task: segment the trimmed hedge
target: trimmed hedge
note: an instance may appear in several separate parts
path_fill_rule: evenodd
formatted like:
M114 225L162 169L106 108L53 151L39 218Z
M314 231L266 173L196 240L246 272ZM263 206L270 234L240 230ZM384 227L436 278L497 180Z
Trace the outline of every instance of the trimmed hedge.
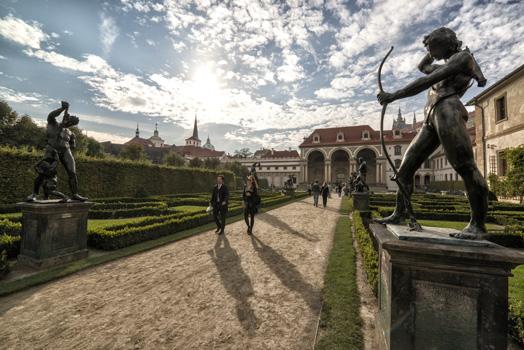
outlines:
M108 197L123 197L136 196L138 192L156 195L183 192L209 192L218 174L225 174L226 182L230 189L235 189L235 176L231 171L183 167L179 168L167 166L113 159L99 159L82 156L76 156L80 190L81 193L93 198ZM31 191L36 174L33 166L41 159L42 153L24 150L0 147L0 203L13 203L23 200ZM67 176L62 166L59 166L59 190L68 193Z
M20 235L21 229L22 229L21 224L20 222L16 222L9 219L1 219L0 217L0 235Z
M16 236L4 234L0 234L0 251L1 253L4 249L7 253L7 257L10 258L16 258L20 251L21 236L20 235Z
M355 237L357 241L360 253L362 257L364 269L369 283L371 285L373 292L377 297L378 293L378 272L379 256L373 239L370 233L365 226L363 221L362 214L358 211L353 211L353 216L352 220Z

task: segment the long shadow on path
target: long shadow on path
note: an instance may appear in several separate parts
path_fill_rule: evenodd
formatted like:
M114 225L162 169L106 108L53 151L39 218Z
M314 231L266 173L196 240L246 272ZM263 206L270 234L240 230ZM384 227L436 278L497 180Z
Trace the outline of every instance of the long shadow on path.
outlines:
M223 234L218 236L213 250L209 250L208 252L216 266L223 285L229 295L235 299L237 316L243 328L247 331L249 336L253 336L257 327L257 320L253 310L249 301L249 297L253 296L254 292L252 284L249 277L242 268L240 257L236 251L232 248L226 236Z
M261 214L257 216L258 219L267 223L272 226L276 227L281 230L287 233L290 233L311 242L316 242L320 240L313 236L307 235L300 232L291 227L291 226L277 217L273 215L268 212Z
M271 247L265 244L259 239L253 235L251 235L251 241L254 248L260 258L266 265L277 277L281 282L284 285L289 289L300 294L300 295L312 310L318 311L320 304L320 291L318 291L309 283L304 280L300 272L296 269L295 265L280 254Z

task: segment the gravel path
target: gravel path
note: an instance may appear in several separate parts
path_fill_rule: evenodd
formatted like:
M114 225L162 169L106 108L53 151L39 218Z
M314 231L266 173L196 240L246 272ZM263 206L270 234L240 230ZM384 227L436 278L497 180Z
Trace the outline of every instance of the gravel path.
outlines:
M149 251L89 269L59 280L0 299L0 348L5 349L306 349L311 348L320 307L320 296L325 268L341 201L337 198L330 199L327 209L313 208L310 197L256 216L253 237L246 235L244 221L226 226L226 236L217 236L211 231Z

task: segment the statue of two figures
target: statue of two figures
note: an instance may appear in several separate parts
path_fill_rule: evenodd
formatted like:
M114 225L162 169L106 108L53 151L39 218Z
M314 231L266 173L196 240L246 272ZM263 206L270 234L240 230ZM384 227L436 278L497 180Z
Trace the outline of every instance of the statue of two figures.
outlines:
M46 136L46 141L44 157L35 165L35 169L38 174L34 183L33 193L27 197L26 201L31 202L35 202L42 186L44 194L44 200L48 200L51 195L60 198L61 203L69 200L67 196L61 192L57 191L57 167L59 162L63 165L68 175L70 191L72 195L72 199L85 202L88 198L81 196L78 192L78 181L76 173L76 169L75 160L71 151L76 146L74 133L68 129L79 124L79 118L68 113L69 105L66 101L62 101L60 108L50 112L47 119ZM55 119L64 112L61 123Z
M366 182L367 168L367 164L365 160L361 157L359 157L358 160L359 167L358 171L358 175L354 178L353 184L354 192L362 193L363 192L367 192L369 191L369 187Z
M383 106L382 123L386 105L396 100L413 96L429 88L425 110L425 122L407 149L400 166L393 179L399 186L396 197L396 206L393 214L378 221L387 224L399 224L410 216L414 220L411 210L410 197L413 191L413 179L416 171L423 163L438 147L442 146L449 162L464 181L471 211L471 220L463 231L452 235L452 237L464 239L482 239L487 232L485 224L488 205L488 187L474 160L473 149L466 126L468 113L460 99L471 85L472 80L476 80L479 87L485 86L486 81L469 48L461 49L462 42L458 40L456 35L450 28L440 28L425 36L423 43L427 52L417 68L426 76L421 77L392 93L383 91L380 79L380 72L387 55L379 68L379 83L380 91L377 96L379 103ZM433 62L443 60L441 65Z

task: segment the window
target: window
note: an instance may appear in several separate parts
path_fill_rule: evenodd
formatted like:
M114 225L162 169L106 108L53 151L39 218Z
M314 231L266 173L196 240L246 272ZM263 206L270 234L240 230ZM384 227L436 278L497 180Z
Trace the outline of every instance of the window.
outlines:
M495 100L495 115L497 123L499 121L506 120L508 116L507 115L507 107L506 94L503 95Z
M337 135L337 141L343 141L344 137L343 133L341 132L340 131Z
M448 179L448 175L446 173L445 175L445 181L449 180Z
M286 170L287 170L287 166L283 166L283 169Z
M397 155L401 155L401 147L400 145L396 145L394 148L394 154Z
M362 136L363 139L369 139L369 132L367 131L363 131Z
M457 172L456 174L455 172L455 180L458 181L458 177L459 177Z
M294 166L293 165L292 170L296 170L296 166Z
M445 165L447 166L448 165L448 161L446 157L445 159Z
M497 175L502 176L506 176L507 174L507 159L506 159L504 151L500 151L497 153L498 163L498 171Z
M314 135L313 138L313 142L315 143L319 143L320 139L319 135Z
M497 168L496 157L494 156L490 156L489 158L490 170L490 174L497 174Z
M265 168L268 170L270 170L270 167Z
M278 170L279 168L279 166L275 166L275 170Z
M400 167L401 161L400 159L395 159L394 162L396 168L398 169Z
M431 167L429 159L428 161L427 159L424 163L424 168L429 169Z

